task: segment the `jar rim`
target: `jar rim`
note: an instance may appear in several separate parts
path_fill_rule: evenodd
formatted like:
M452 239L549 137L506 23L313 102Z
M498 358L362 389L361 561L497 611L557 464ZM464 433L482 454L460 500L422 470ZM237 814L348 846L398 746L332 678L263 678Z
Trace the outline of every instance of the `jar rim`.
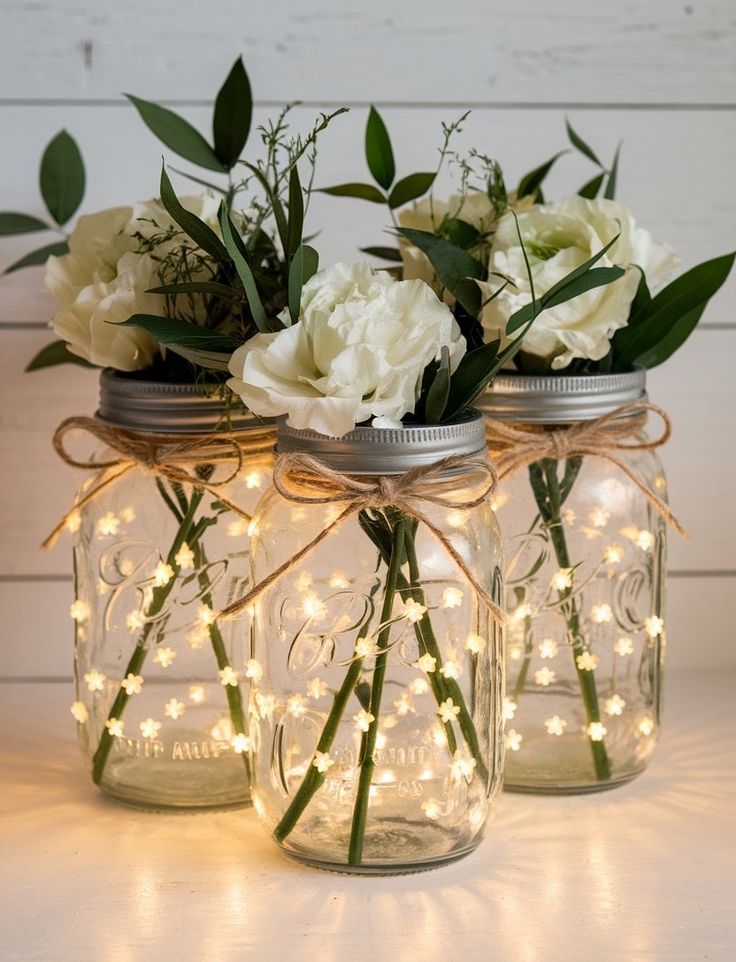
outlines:
M178 433L205 434L215 432L238 432L273 427L273 420L257 418L239 404L228 411L227 402L212 390L220 384L210 383L174 383L149 380L106 368L100 374L99 406L95 416L105 423L121 428L150 433ZM227 413L228 421L223 425L223 419Z
M510 373L498 375L478 404L480 408L487 416L501 420L555 424L589 420L615 412L618 408L647 399L646 386L646 369L640 367L628 372L579 375Z
M401 474L415 467L430 465L447 457L457 455L473 455L486 450L484 417L478 410L470 409L457 419L444 424L409 424L396 428L381 428L369 426L358 426L340 438L333 438L311 430L293 428L284 417L277 420L277 453L296 452L312 455L332 468L346 473L372 476Z

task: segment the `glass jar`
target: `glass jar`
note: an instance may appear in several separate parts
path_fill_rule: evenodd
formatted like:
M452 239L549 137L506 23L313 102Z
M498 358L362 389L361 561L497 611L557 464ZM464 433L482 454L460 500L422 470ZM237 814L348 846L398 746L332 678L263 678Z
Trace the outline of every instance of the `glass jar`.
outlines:
M249 576L249 520L218 501L225 498L244 512L251 513L272 472L273 428L242 414L230 421L231 436L242 446L243 463L193 464L189 470L214 486L211 490L170 479L136 465L68 519L67 527L74 531L74 600L76 701L72 707L83 753L90 761L93 780L107 794L125 803L158 809L242 805L248 801L246 652L230 626L216 623L213 616L247 587ZM187 440L222 427L223 402L207 388L191 384L154 383L105 370L101 376L100 423L136 432L141 438L157 433ZM101 462L121 457L105 447L96 458ZM95 482L91 477L81 486L78 501Z
M435 534L396 505L353 513L262 593L252 607L253 679L250 700L254 809L286 854L313 866L348 872L383 874L419 871L457 859L478 846L500 781L502 758L502 634L478 595ZM305 452L356 480L376 484L450 455L481 453L474 463L434 474L422 484L439 503L419 498L414 502L454 547L486 592L502 600L502 553L499 533L489 504L483 419L476 413L453 425L391 429L358 428L339 440L278 425L278 452ZM253 583L257 584L317 537L345 508L347 502L305 503L287 498L271 487L257 508L252 545ZM299 489L306 499L323 497L324 489L306 479ZM462 503L481 498L473 508Z
M635 482L606 458L587 455L558 461L549 457L513 471L501 483L495 504L504 535L506 555L507 650L506 749L505 788L519 792L572 793L602 790L628 781L645 769L659 733L664 630L666 532L664 521ZM484 399L483 408L489 417L534 432L564 429L646 399L644 370L623 374L576 376L500 376ZM652 450L617 450L613 452L656 497L666 500L666 484L660 460ZM644 440L643 417L629 413L632 434L627 445ZM489 429L489 445L493 457L493 428Z

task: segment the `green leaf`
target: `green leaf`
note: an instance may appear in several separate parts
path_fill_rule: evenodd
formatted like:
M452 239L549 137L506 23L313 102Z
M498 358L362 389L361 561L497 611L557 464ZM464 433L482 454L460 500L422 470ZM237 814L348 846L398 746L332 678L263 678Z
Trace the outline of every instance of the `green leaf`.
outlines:
M213 119L214 152L219 161L228 169L232 168L239 158L247 141L252 121L252 96L250 83L241 56L233 65L215 100Z
M344 183L346 184L336 185L331 187L318 189L317 192L325 193L332 196L347 197L352 197L380 204L387 204L387 197L373 185L358 183Z
M628 326L617 331L612 341L614 371L626 370L636 365L654 367L670 357L685 341L697 324L709 301L724 283L732 268L736 253L715 258L696 266L672 282L631 318Z
M0 236L4 236L29 233L38 231L51 229L50 225L35 217L17 212L4 211L6 212L0 212Z
M398 181L390 191L388 199L389 206L393 209L397 208L425 194L431 187L436 176L436 172L419 172L407 176Z
M184 119L172 111L151 102L126 94L131 103L136 107L141 118L154 135L170 149L183 158L203 168L223 173L227 172L227 167L220 161L213 150L201 134Z
M563 150L556 154L546 162L525 175L520 181L516 191L518 198L536 194L555 163L560 157L569 151Z
M567 118L565 120L568 137L572 145L581 153L602 169L603 165L593 150L575 131Z
M594 199L597 197L606 175L604 172L589 180L578 192L578 196L588 199Z
M478 244L481 238L481 234L474 226L459 218L447 218L442 221L437 233L456 246L465 250L469 250Z
M81 154L75 140L63 129L48 144L42 157L40 168L40 190L48 211L56 223L60 225L66 224L78 209L82 201L85 190L85 169Z
M227 250L215 232L201 219L181 205L172 186L164 167L162 167L160 186L161 201L165 208L175 221L182 229L200 248L213 257L225 267L230 268L230 261Z
M643 320L646 314L646 310L650 305L652 298L648 285L644 271L636 265L633 265L640 271L640 278L636 293L630 307L628 326L635 326Z
M289 183L287 242L285 254L289 262L301 244L304 218L304 200L297 168L295 164L291 169Z
M245 161L243 165L252 171L262 186L272 209L276 223L278 233L284 252L286 252L288 247L288 227L287 218L277 192L270 184L265 174L255 165Z
M394 262L401 263L402 259L401 252L396 248L380 246L369 246L371 247L360 248L360 251L375 257Z
M177 318L145 314L134 314L124 322L120 322L121 326L139 327L145 331L161 344L166 346L181 345L182 347L221 353L232 353L240 344L239 340Z
M609 172L604 195L604 199L614 199L616 190L618 168L620 152L622 144L620 142L616 149L613 161Z
M489 373L498 355L500 341L494 340L465 354L451 378L449 394L444 411L444 419L448 420L456 415L471 403L474 398L483 390L489 379Z
M537 317L543 310L559 305L592 289L610 284L617 280L625 274L625 270L618 266L588 269L584 274L573 278L571 273L537 300L538 308L535 312L531 303L519 309L509 318L506 331L508 335L512 334L526 323L532 316Z
M224 372L229 371L229 362L232 355L232 351L222 352L210 351L187 347L180 344L170 344L167 348L190 362L208 370L214 370Z
M428 423L433 424L441 421L449 395L450 387L450 357L448 348L444 345L441 349L441 355L438 369L425 397L425 418Z
M25 368L25 372L30 372L67 363L73 364L87 368L97 367L83 358L71 353L63 340L57 340L47 345L38 352Z
M232 300L240 298L238 292L229 286L215 282L179 282L160 286L149 289L145 293L151 293L176 296L186 294L208 294Z
M3 273L7 275L17 270L28 267L42 265L46 263L49 256L61 256L68 253L68 245L66 241L60 241L45 246L26 255L9 266Z
M367 164L372 175L378 184L385 190L389 189L395 178L395 165L391 143L389 135L381 116L375 108L371 106L365 132L365 148Z
M292 323L296 323L300 316L301 294L303 286L318 270L319 258L317 251L308 245L301 245L295 252L289 271L288 286L288 296L289 310Z
M226 248L233 262L244 289L248 304L255 323L260 332L266 332L271 329L268 318L263 307L254 276L247 261L245 248L230 218L223 202L219 210L219 219Z
M400 228L399 232L427 255L442 283L469 313L474 315L480 307L480 293L476 285L471 286L478 294L477 303L469 284L462 284L467 278L482 279L485 269L479 261L466 251L452 244L443 238L432 233L408 228Z

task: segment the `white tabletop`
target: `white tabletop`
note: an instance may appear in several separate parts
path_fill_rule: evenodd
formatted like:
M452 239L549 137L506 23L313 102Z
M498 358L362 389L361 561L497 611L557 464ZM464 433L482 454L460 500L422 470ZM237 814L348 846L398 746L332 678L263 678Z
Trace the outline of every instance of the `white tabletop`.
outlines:
M132 962L253 960L411 962L578 962L633 962L736 959L734 814L736 773L732 709L736 676L705 674L671 679L665 733L649 771L629 786L587 797L549 798L503 795L485 842L475 854L446 868L403 877L361 878L320 873L288 862L259 828L253 810L193 815L150 814L125 808L105 799L91 784L78 755L69 707L72 692L66 684L5 684L0 687L0 757L3 867L0 885L0 958L5 962Z

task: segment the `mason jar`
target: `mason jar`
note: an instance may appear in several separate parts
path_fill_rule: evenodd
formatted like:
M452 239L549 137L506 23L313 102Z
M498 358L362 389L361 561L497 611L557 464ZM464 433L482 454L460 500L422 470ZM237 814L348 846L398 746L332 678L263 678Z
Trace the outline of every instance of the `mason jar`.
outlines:
M342 521L301 558L291 560L336 520L349 502L325 497L325 487L307 476L300 481L296 499L270 487L257 507L251 550L254 586L283 565L288 569L264 590L251 609L254 675L249 702L254 807L261 821L287 855L313 866L341 871L382 874L418 871L458 859L478 846L499 785L502 762L503 633L442 542L445 538L489 597L502 600L502 551L499 532L489 502L483 418L476 412L455 424L381 429L360 426L339 440L278 424L278 454L305 453L354 482L385 490L406 472L453 455L468 455L470 461L431 473L406 502L365 508ZM410 514L407 503L423 513L436 531Z
M619 427L629 437L612 453L634 474L635 481L606 457L586 455L557 460L549 457L521 466L504 477L495 500L506 549L507 662L505 787L513 791L564 793L597 791L625 783L643 771L654 749L660 726L662 669L665 635L666 524L636 481L664 501L667 485L657 453L637 446L647 441L641 411L622 412ZM629 373L580 376L507 375L498 377L484 398L483 409L489 418L489 445L494 456L493 421L514 425L535 436L572 427L646 400L644 369Z
M78 724L79 741L97 786L119 801L148 808L197 808L242 805L248 801L246 650L228 625L219 626L214 615L247 587L249 579L249 516L270 479L274 428L232 411L227 422L230 437L242 450L242 464L236 460L233 447L225 464L198 463L196 454L178 466L209 484L207 488L172 478L138 464L101 488L101 493L67 518L74 537L74 599L69 612L74 621L76 700L71 710ZM210 386L152 382L106 370L101 376L100 407L95 419L102 425L133 432L140 441L165 433L173 444L193 442L223 427L224 403ZM122 454L103 446L96 458L100 463L119 460ZM100 479L89 478L81 487L78 502ZM118 467L104 469L114 476Z

